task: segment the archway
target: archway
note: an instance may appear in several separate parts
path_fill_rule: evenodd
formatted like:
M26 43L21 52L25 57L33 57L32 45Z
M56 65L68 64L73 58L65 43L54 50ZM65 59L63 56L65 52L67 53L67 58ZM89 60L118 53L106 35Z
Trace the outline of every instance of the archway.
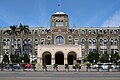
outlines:
M43 64L50 65L51 65L51 53L49 52L44 52L42 56L42 58Z
M64 54L61 52L57 52L55 55L55 64L62 65L64 65Z
M73 65L73 60L76 60L76 56L77 56L75 52L69 52L67 56L67 60L69 65Z

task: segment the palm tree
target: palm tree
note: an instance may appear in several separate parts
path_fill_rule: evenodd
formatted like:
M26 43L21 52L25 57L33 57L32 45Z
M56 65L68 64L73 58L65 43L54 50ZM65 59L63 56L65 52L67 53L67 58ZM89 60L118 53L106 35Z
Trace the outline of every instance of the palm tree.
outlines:
M20 24L18 30L19 28L19 30L21 37L21 54L23 51L23 34L25 34L25 35L29 33L29 26L28 25L24 25Z
M19 34L19 33L18 29L16 25L12 25L14 26L10 26L10 30L6 30L5 32L11 36L11 42L12 46L11 44L10 46L11 50L10 48L11 51L9 52L13 53L12 47L13 49L14 46L14 42L15 36Z

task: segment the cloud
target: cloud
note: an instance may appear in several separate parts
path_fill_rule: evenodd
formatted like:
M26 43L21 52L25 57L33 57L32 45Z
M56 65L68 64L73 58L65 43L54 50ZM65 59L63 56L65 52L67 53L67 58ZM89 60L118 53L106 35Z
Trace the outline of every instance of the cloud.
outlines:
M106 20L105 20L101 26L102 27L109 27L107 26L112 27L119 27L120 25L120 11L116 11L115 13Z

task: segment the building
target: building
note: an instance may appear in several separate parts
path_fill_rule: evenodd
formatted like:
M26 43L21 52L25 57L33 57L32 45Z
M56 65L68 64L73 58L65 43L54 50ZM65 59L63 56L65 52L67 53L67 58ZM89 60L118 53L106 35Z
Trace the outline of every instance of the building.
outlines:
M30 31L28 35L23 35L23 49L22 53L27 53L31 55L31 59L32 59L36 58L39 65L41 65L44 63L48 64L46 65L51 65L55 64L62 65L69 63L67 64L73 65L74 61L75 60L79 61L81 60L89 54L89 52L94 51L97 49L98 49L100 54L104 54L106 52L110 54L119 53L120 55L120 27L114 27L96 28L91 27L83 28L77 28L73 26L73 27L71 30L69 27L69 20L68 15L63 12L56 12L51 16L50 23L50 29L43 27L30 28ZM2 59L2 55L5 54L9 54L13 51L16 53L21 53L21 46L20 48L21 42L21 37L20 35L16 36L13 44L11 40L13 38L4 32L8 29L10 28L0 28L0 47L1 57L0 59ZM13 45L14 43L14 48L15 49L11 50L11 45Z

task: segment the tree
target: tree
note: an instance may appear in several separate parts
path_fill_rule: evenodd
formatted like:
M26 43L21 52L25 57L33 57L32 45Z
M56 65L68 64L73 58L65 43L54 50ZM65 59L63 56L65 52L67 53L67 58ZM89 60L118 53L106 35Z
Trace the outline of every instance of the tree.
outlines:
M6 53L3 57L2 63L5 64L9 64L9 57Z
M19 34L19 33L18 29L16 25L12 25L14 26L10 26L10 30L6 30L5 32L11 36L11 41L12 45L10 46L11 50L10 48L11 52L12 53L13 53L12 50L13 52L12 48L14 47L14 42L13 42L15 38L15 36Z
M96 63L99 61L99 54L97 50L95 51L93 51L89 53L87 57L87 61L91 63ZM96 62L94 62L94 61L95 61Z
M24 63L30 63L29 55L28 54L24 54Z
M108 63L109 61L109 53L108 55L106 51L104 54L103 53L100 59L100 62L103 63Z
M113 63L117 64L117 62L120 58L119 54L116 52L115 54L111 54L110 62L111 61Z
M10 57L12 63L21 63L23 58L22 58L20 54L11 54Z
M23 50L23 35L25 35L29 33L29 26L28 25L24 25L20 24L18 30L19 28L19 32L21 36L21 54Z

